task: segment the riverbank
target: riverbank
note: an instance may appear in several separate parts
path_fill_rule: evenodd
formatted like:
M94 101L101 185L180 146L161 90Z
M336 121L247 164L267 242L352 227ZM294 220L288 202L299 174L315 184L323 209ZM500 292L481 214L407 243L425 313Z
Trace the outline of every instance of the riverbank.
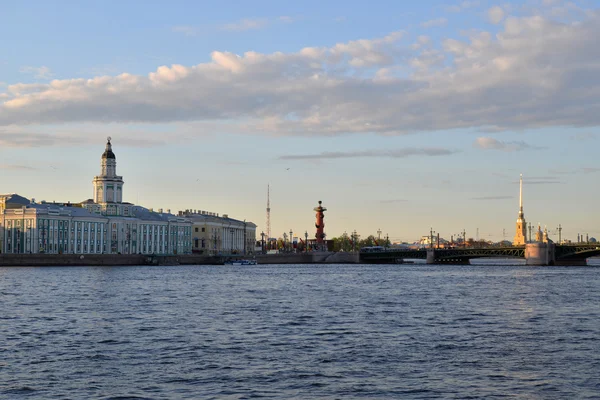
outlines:
M118 255L88 254L84 255L70 254L0 254L0 266L6 267L13 266L122 266L145 265L221 265L227 260L233 259L250 258L256 259L259 264L304 264L325 263L329 264L338 263L358 263L358 253L311 252L298 254L268 254L243 257L244 256L219 256L189 255Z

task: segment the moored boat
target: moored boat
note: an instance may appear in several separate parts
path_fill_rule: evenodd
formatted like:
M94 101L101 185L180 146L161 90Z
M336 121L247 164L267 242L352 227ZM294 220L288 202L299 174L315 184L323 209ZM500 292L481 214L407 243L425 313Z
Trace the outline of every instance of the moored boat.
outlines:
M224 265L245 266L248 265L256 265L258 261L254 260L241 259L239 260L229 260L224 262Z

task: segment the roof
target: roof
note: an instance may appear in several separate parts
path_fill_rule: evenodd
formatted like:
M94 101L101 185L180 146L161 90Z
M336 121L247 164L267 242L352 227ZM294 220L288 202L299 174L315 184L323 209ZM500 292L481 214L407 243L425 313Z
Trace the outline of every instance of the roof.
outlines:
M151 221L166 222L171 221L174 219L186 219L189 223L189 218L182 216L177 216L173 214L162 212L164 213L155 212L141 206L134 206L134 212L135 218L144 221Z
M10 209L10 205L17 205L19 206L26 205L30 204L30 200L24 197L14 193L10 194L0 195L0 198L3 198L4 200L5 205Z
M247 228L252 228L252 227L256 228L257 225L251 222L239 220L227 217L211 215L207 214L200 214L196 213L186 214L184 212L183 217L190 219L194 223L200 223L213 222L222 224L223 223L231 223L239 225L243 225L245 224Z
M27 209L34 209L40 211L48 211L61 212L65 215L69 215L72 217L77 217L100 218L105 218L104 216L91 212L84 208L78 207L68 207L58 206L54 204L50 204L46 203L45 204L39 203L34 203L27 205Z
M104 159L116 159L116 157L112 150L111 142L111 138L109 137L107 140L106 148L104 153L103 153L101 158Z

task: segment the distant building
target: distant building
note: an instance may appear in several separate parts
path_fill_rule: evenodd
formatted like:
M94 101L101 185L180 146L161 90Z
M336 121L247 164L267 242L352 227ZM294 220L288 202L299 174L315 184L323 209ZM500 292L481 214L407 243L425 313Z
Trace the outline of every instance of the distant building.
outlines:
M445 245L449 243L449 241L443 238L439 238L439 244L438 241L438 237L436 236L426 235L422 235L418 243L421 247L429 247L433 245L435 247L439 246L440 247L445 247L447 246Z
M156 212L130 203L123 202L123 180L121 176L116 175L116 158L112 150L110 137L101 158L101 174L93 178L94 198L78 203L39 203L15 194L0 196L0 252L6 253L93 254L186 254L192 253L192 221L182 216L176 216L160 209Z
M194 253L210 255L221 254L253 254L255 251L256 239L256 224L231 218L226 213L221 216L215 213L199 210L186 210L179 212L179 215L184 217L192 222L192 250Z

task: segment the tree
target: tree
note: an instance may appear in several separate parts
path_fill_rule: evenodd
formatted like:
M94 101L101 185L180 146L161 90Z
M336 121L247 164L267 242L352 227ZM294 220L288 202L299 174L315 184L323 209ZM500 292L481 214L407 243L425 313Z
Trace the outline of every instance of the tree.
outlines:
M376 246L376 239L373 235L369 235L368 237L364 239L359 241L359 248L365 247L369 247ZM379 243L379 245L384 245L380 243Z

